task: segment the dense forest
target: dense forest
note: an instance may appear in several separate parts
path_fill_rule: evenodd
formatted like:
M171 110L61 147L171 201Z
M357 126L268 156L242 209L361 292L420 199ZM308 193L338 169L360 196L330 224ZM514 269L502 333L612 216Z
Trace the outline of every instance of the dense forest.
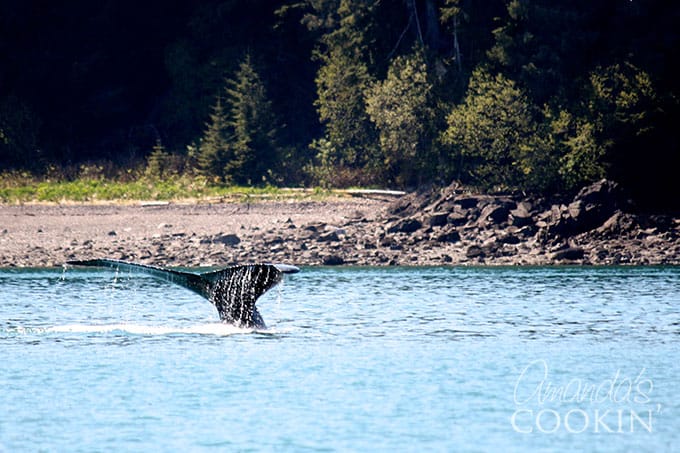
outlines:
M414 188L422 184L460 182L481 188L546 193L567 192L604 176L619 181L644 207L678 208L663 203L676 194L680 155L676 128L679 110L678 67L675 63L680 35L680 4L663 0L342 0L84 1L0 0L0 172L26 171L39 176L58 169L66 177L77 177L84 164L97 164L113 173L136 168L163 178L186 173L224 184L262 185L373 185Z

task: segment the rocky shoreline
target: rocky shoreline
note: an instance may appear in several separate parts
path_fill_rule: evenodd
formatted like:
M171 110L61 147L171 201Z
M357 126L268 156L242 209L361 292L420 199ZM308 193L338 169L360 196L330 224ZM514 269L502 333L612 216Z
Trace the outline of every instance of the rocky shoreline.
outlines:
M167 266L220 266L250 262L282 262L301 265L549 265L558 264L591 265L680 265L680 219L669 216L636 214L615 183L601 181L580 191L575 197L565 200L549 200L509 195L483 195L469 193L454 185L447 188L406 195L396 200L384 198L349 198L320 201L300 201L215 204L155 204L104 206L0 206L0 267L33 267L58 266L68 260L106 257Z
M582 189L573 199L555 200L506 195L481 195L465 193L454 185L440 191L406 197L393 205L378 234L378 246L407 252L414 248L427 255L426 261L443 264L488 265L545 265L562 264L585 265L680 265L680 219L665 215L650 215L634 214L634 206L627 200L617 184L604 180ZM387 261L392 264L403 264L403 259L391 254ZM408 261L419 263L421 256L410 254Z

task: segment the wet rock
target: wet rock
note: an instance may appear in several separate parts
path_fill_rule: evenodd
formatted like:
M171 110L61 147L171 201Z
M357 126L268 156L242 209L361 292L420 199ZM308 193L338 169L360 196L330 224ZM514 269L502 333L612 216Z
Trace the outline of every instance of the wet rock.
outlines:
M117 236L117 235L116 231L112 231L114 230L110 231L107 233L109 237L110 236Z
M471 259L474 258L478 258L486 256L483 250L481 246L476 245L472 245L467 249L466 253L466 257Z
M405 219L399 220L393 223L387 229L388 233L394 233L398 232L407 233L412 233L416 231L422 227L422 224L419 220L411 218L407 218Z
M584 256L584 249L581 247L568 247L555 251L552 256L554 260L560 261L563 260L581 260Z
M229 246L235 246L241 242L240 238L235 234L224 234L213 237L212 242L217 243L223 244Z
M337 255L327 255L322 258L322 263L325 265L333 266L334 265L341 265L345 263L345 261L341 256Z

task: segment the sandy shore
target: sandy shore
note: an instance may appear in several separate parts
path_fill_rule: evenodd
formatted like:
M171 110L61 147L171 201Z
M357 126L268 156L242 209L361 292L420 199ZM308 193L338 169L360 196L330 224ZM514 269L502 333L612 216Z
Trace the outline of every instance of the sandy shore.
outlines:
M356 198L342 198L325 201L265 201L248 204L242 203L170 203L166 204L140 203L128 205L44 205L0 206L0 267L29 267L58 266L68 260L102 257L139 261L149 264L187 266L216 266L236 263L270 261L273 254L298 264L312 264L292 247L285 247L285 242L299 235L298 228L307 225L339 226L358 217L370 222L388 204L388 200Z

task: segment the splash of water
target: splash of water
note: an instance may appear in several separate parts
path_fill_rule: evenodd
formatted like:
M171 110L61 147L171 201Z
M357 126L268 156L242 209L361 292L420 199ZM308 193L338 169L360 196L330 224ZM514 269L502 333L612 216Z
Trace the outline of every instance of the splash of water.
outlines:
M232 325L221 323L208 323L189 326L156 326L122 323L117 324L97 325L71 324L51 327L44 330L47 333L107 333L118 332L139 335L159 335L188 334L226 336L238 334L257 332L255 329L240 328Z

